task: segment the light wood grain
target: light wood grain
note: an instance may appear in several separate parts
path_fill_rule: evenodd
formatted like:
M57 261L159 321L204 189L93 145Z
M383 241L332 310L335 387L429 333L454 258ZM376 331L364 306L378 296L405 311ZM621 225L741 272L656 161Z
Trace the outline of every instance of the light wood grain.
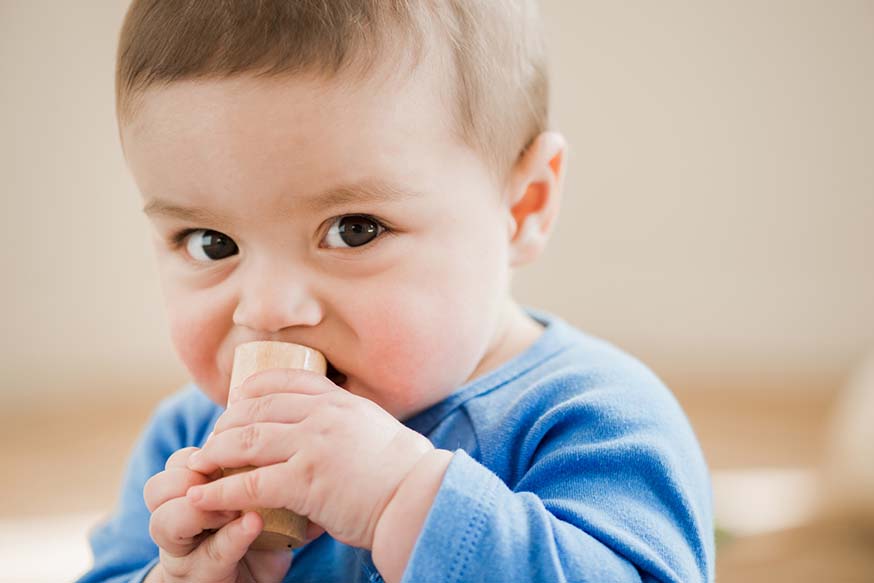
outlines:
M236 347L230 385L232 389L243 383L250 376L260 371L275 368L302 369L312 371L322 375L326 374L326 361L321 353L311 348L291 343L260 341L241 344ZM274 550L295 548L303 545L306 539L307 519L286 509L254 508L240 509L246 511L255 510L264 520L264 528L250 548L261 550ZM253 467L224 469L224 476L231 476L253 470ZM231 408L232 404L229 400L227 407Z

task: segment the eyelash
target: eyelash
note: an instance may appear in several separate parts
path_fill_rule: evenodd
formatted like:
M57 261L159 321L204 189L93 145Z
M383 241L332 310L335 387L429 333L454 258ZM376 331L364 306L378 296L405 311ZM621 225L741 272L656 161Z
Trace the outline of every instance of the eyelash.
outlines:
M359 247L354 247L345 249L350 252L356 252L370 246L376 241L380 239L384 236L393 233L393 229L388 226L384 221L371 215L359 213L352 213L337 216L328 221L328 226L332 225L336 222L348 217L361 217L373 221L381 227L381 232L370 242ZM184 246L186 238L191 234L198 231L212 229L198 228L185 228L171 235L170 239L173 249L176 250ZM210 263L217 263L221 260L212 262Z

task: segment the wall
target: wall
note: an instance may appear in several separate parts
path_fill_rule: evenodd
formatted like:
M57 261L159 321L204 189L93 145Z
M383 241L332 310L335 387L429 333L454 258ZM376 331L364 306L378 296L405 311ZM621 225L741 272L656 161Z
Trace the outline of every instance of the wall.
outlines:
M745 1L722 5L678 0L630 3L549 1L542 3L550 42L555 125L567 134L572 148L562 215L546 258L517 274L516 287L520 300L552 311L631 350L677 386L710 386L818 388L835 384L874 341L874 162L874 6L871 2ZM171 392L186 377L169 344L145 221L119 149L113 113L113 69L116 38L127 2L103 0L76 3L41 0L0 0L0 193L4 323L0 337L0 407Z

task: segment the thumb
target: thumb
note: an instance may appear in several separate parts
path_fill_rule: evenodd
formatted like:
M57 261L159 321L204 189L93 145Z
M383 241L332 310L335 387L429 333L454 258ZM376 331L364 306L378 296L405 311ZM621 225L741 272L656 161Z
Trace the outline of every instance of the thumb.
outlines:
M253 581L257 583L271 583L284 580L285 576L290 568L293 556L290 549L265 550L249 549L241 562L247 567ZM258 534L263 527L263 520L257 513L253 513L259 520Z
M199 580L230 581L238 580L240 564L248 549L249 545L253 543L263 527L263 522L260 516L255 512L246 512L241 516L225 525L216 532L203 540L193 553L193 562L196 566L193 573Z
M293 556L291 550L280 549L278 550L249 550L244 557L243 561L248 568L251 574L253 581L260 583L269 583L283 580L291 565Z
M249 548L264 528L263 518L256 512L250 511L223 527L202 543L196 552L201 555L200 560L210 565L204 577L221 581L229 573L239 573L247 571L252 582L259 583L272 583L283 580L291 565L292 557L291 551L285 549L275 550L254 550Z

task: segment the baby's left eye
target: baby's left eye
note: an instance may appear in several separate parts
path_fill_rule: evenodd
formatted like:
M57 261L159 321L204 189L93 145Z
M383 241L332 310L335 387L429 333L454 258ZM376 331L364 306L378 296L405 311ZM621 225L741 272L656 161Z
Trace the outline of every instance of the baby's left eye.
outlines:
M371 242L385 231L385 226L375 219L364 215L348 215L334 219L323 240L324 246L331 248L344 248L359 247Z

